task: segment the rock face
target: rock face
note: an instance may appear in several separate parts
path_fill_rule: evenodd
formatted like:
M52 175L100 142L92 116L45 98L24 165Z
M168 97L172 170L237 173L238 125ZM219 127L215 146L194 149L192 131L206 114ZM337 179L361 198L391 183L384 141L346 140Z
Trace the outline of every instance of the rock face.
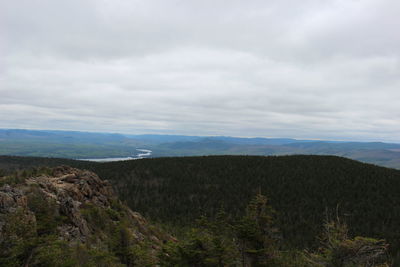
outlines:
M43 174L33 177L26 178L24 182L12 186L6 185L0 187L0 241L4 235L8 217L17 211L22 212L30 225L35 229L37 220L56 221L52 225L56 224L55 231L60 240L71 241L83 243L89 242L93 245L101 244L103 239L109 238L109 232L122 222L136 243L145 241L151 244L152 249L157 249L163 242L170 238L149 225L145 219L139 214L134 212L120 202L117 198L108 182L102 180L94 173L65 166L53 168L50 174Z
M27 199L26 197L21 190L14 188L8 185L6 185L0 188L0 214L5 214L10 213L14 211L19 207L26 207L27 205Z
M88 171L84 171L64 166L54 168L51 176L40 176L27 179L26 184L30 186L34 185L38 185L41 191L50 199L55 200L60 214L67 216L71 223L65 225L59 226L61 236L65 239L69 240L74 239L79 239L79 241L85 242L87 236L91 234L90 228L87 222L82 215L81 210L82 205L91 204L98 208L105 209L110 209L112 201L117 201L110 184L102 180L95 174Z

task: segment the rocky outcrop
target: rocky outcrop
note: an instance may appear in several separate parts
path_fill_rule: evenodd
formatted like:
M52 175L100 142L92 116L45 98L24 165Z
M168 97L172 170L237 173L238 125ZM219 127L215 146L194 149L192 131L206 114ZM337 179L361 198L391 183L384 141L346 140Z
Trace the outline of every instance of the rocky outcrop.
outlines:
M0 188L0 214L5 214L13 212L19 207L23 207L26 208L27 206L27 199L26 197L21 190L12 187L8 185L6 185Z
M26 180L26 184L36 184L50 197L59 201L64 201L71 199L80 203L91 203L100 207L109 207L111 199L116 199L111 186L108 182L102 180L94 173L65 166L61 166L53 169L53 172L51 176L41 176L30 178Z
M61 240L74 241L84 243L89 240L94 244L107 237L106 229L118 225L123 219L133 238L140 242L145 240L151 243L153 248L158 248L164 240L171 238L158 231L154 230L140 214L132 211L118 200L110 184L106 181L101 180L97 175L91 172L77 169L66 166L62 166L52 169L51 174L43 174L33 177L29 177L22 183L13 186L7 185L0 187L0 236L7 221L5 218L10 214L15 213L18 209L23 211L31 220L32 226L35 222L35 210L31 208L30 199L32 195L39 195L44 199L43 203L52 207L52 216L63 218L63 221L57 223L57 234ZM111 225L104 226L106 223Z

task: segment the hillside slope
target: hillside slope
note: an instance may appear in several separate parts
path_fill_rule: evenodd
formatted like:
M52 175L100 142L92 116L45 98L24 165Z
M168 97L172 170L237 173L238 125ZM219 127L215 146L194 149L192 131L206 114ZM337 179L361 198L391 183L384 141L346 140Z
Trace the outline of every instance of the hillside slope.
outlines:
M201 215L212 217L223 207L230 216L236 218L242 215L249 200L259 191L270 198L270 203L277 211L277 220L286 243L298 248L302 248L313 245L316 237L321 231L326 212L331 215L337 212L348 223L353 235L367 236L387 239L394 253L400 252L400 232L397 225L400 220L400 171L376 166L334 156L285 156L275 157L239 156L210 156L206 157L161 158L105 163L93 163L68 160L68 164L92 170L104 179L110 180L119 195L129 206L152 220L177 227L190 226ZM54 159L3 157L0 161L14 168L26 165L59 164L62 160Z
M15 176L0 177L0 182L5 185L0 187L0 266L114 266L138 264L143 266L155 259L156 255L163 242L172 238L146 222L144 218L138 213L134 212L120 202L114 194L110 184L102 180L93 173L68 167L59 167L52 169L42 169L31 173L25 172Z
M108 163L95 166L95 170L101 177L111 180L121 197L133 208L154 219L176 223L189 223L202 214L213 215L222 207L234 216L242 214L247 202L259 191L268 196L273 207L280 212L278 216L284 235L298 245L311 243L322 225L325 210L334 210L338 207L340 214L344 216L356 234L377 237L385 237L395 246L399 246L399 238L398 223L400 219L400 171L375 166L333 156L289 156L275 157L211 156L206 157L167 158Z

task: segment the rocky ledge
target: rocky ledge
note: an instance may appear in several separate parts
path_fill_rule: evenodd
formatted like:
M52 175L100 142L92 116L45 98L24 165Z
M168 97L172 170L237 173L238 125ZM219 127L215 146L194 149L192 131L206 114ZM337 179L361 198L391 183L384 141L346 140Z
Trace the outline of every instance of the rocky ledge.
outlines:
M119 201L109 183L100 179L95 173L66 166L61 166L53 169L49 169L44 173L29 177L25 177L22 182L11 184L6 184L0 187L0 245L19 238L24 238L14 228L15 224L26 226L28 236L42 236L51 235L70 244L83 244L107 250L113 249L110 240L119 240L133 245L138 244L145 244L153 254L159 249L163 242L173 239L151 225L138 213L134 212ZM116 247L121 246L116 243Z

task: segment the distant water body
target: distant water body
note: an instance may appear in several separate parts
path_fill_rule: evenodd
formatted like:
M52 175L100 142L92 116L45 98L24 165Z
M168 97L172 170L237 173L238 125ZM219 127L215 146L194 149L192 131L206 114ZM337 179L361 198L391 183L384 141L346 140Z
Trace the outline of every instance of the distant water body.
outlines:
M152 152L151 150L143 149L137 149L135 150L139 152L138 153L132 157L121 157L105 158L87 159L78 159L81 160L87 161L102 162L107 162L120 161L133 160L146 158L151 156Z

